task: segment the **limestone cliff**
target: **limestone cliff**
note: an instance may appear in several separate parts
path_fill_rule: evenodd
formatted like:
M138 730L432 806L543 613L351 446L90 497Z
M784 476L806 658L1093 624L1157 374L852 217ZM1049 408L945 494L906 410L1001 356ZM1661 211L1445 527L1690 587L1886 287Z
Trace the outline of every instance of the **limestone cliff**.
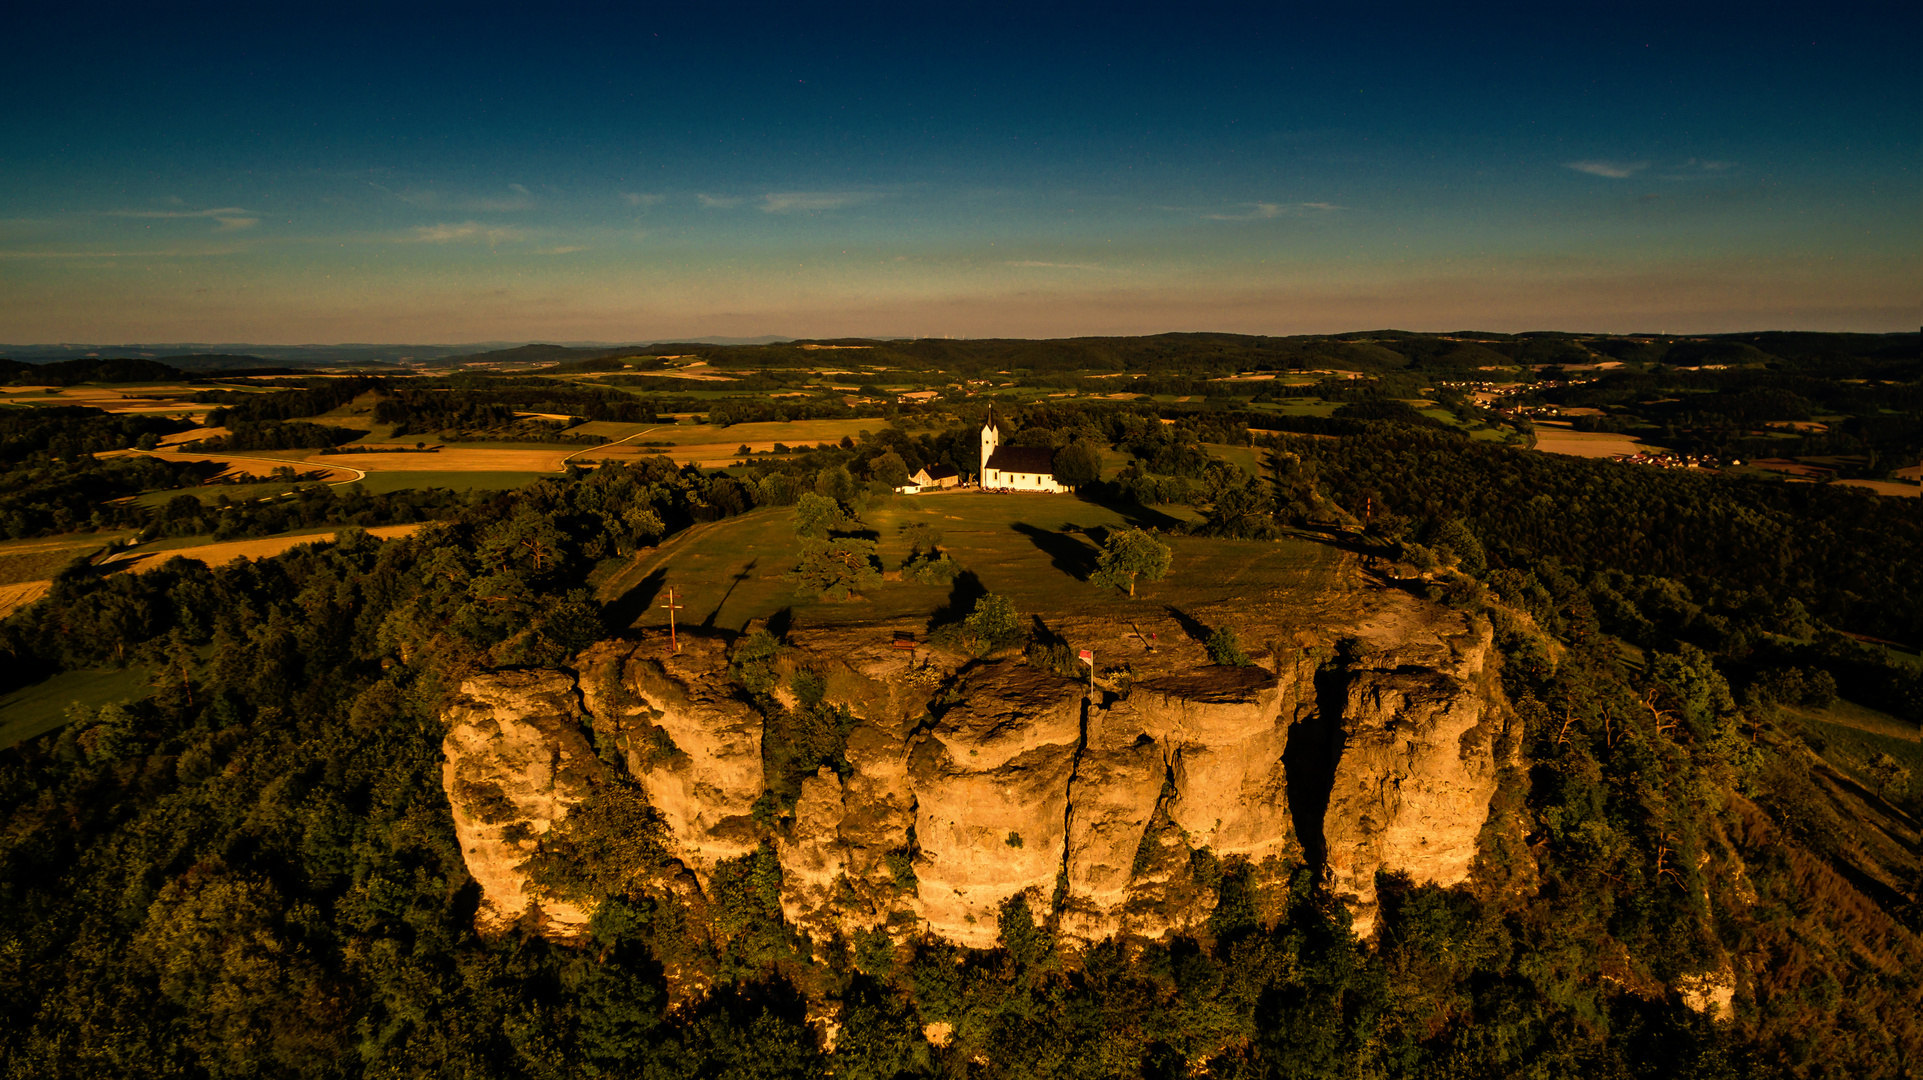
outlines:
M527 882L520 865L534 852L537 841L584 797L601 768L583 734L573 678L554 672L503 672L467 680L447 717L449 730L444 740L443 784L450 801L454 826L469 871L483 889L476 928L494 932L531 916L557 936L572 936L584 930L590 913L575 905L543 894Z
M637 779L666 826L683 863L704 883L715 862L744 855L759 845L751 813L764 788L761 754L762 718L731 683L721 642L690 636L682 653L638 649L632 642L604 642L585 653L580 662L582 698L591 716L597 737L618 748L631 775Z
M816 939L880 928L898 938L924 930L972 947L992 946L1002 905L1017 894L1074 940L1180 932L1205 919L1215 900L1200 866L1235 858L1281 867L1307 863L1353 909L1359 933L1373 923L1375 873L1399 870L1418 882L1455 883L1466 878L1495 786L1509 713L1495 685L1488 623L1387 590L1312 628L1253 625L1269 644L1260 666L1213 667L1187 642L1153 648L1109 624L1066 622L1057 632L1128 660L1093 685L1012 659L977 661L937 651L895 649L889 625L791 633L779 661L782 676L801 670L854 720L836 764L804 777L790 806L764 798L763 714L730 671L724 641L684 634L678 656L655 639L602 642L579 657L575 673L504 673L476 678L450 717L448 782L469 863L489 894L486 917L499 922L537 904L554 928L577 927L585 915L531 895L513 867L599 769L587 737L645 790L667 830L670 848L705 889L716 864L771 843L782 866L781 906L788 921ZM492 781L506 794L493 822L466 805L461 792Z

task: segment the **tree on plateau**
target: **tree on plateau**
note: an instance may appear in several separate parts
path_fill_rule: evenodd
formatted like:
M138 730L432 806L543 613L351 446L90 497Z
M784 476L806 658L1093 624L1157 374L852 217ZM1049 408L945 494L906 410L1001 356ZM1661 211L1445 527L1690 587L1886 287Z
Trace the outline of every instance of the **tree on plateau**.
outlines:
M1161 579L1169 569L1172 558L1172 550L1143 529L1121 528L1109 534L1098 557L1096 571L1090 581L1100 587L1126 588L1132 598L1135 594L1135 585L1138 577L1153 581Z

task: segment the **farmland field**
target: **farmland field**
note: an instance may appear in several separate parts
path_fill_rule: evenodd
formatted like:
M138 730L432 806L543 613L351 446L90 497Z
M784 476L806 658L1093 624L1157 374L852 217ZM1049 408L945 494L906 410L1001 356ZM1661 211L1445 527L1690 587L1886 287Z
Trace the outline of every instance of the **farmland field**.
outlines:
M381 473L427 471L446 473L469 472L536 472L557 473L565 470L562 461L578 448L558 444L539 448L510 448L476 447L455 443L433 453L365 453L346 455L329 455L309 454L304 458L310 466L346 465L372 474Z
M52 584L49 580L34 580L0 585L0 619L31 604L45 594Z
M410 489L443 488L459 491L486 490L503 490L517 488L555 473L511 471L409 471L371 472L358 484L372 495Z
M1543 452L1590 458L1603 458L1649 451L1660 452L1666 448L1644 443L1627 434L1595 432L1581 432L1563 428L1538 425L1536 429L1536 449Z
M339 533L337 529L326 528L263 538L168 547L164 542L129 550L108 560L109 565L141 572L153 569L176 557L198 560L210 566L217 566L242 558L268 558L300 545L331 540ZM423 526L419 523L368 528L369 535L385 538L409 535Z

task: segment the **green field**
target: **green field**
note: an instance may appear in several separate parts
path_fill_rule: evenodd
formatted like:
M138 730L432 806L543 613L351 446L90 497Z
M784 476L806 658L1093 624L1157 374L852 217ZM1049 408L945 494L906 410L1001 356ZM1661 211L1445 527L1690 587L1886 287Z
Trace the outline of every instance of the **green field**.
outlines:
M398 471L394 472L371 472L358 484L370 494L380 494L407 489L446 488L458 491L483 490L503 490L517 488L545 477L554 477L557 473L523 471Z
M76 702L88 708L144 697L149 689L150 675L145 668L129 667L125 669L96 668L64 672L44 681L0 697L0 750L61 727L65 723L68 707Z
M1266 451L1254 447L1207 443L1202 446L1213 457L1227 461L1253 476L1259 477L1264 475L1263 465L1266 459Z
M1083 580L1094 563L1095 547L1080 530L1133 524L1171 528L1180 520L1154 510L1112 508L1069 496L968 493L897 497L863 514L863 524L878 534L883 570L892 572L909 553L903 530L922 523L942 533L942 546L985 590L1010 596L1020 610L1059 616L1143 617L1161 614L1172 597L1184 606L1269 606L1280 619L1296 606L1290 600L1318 597L1327 590L1342 554L1313 540L1228 541L1164 535L1175 553L1172 571L1162 582L1143 582L1134 601L1119 591L1098 589ZM694 529L637 558L602 584L601 595L636 625L666 624L666 614L653 606L671 585L683 606L681 622L733 631L787 607L799 622L852 623L930 617L963 590L893 579L853 602L827 602L798 595L787 574L798 562L802 544L793 532L794 510L773 507Z
M1325 401L1318 398L1298 398L1277 402L1252 403L1247 407L1252 410L1290 416L1329 416L1339 407L1339 403Z
M667 427L648 434L642 441L662 440L680 445L779 442L793 446L811 446L822 442L837 443L844 437L858 437L861 431L878 431L888 426L889 421L882 418L816 419L746 423L723 427L708 425Z
M0 585L47 580L78 556L95 551L114 541L133 535L131 529L96 533L80 533L49 537L0 542Z
M147 492L133 498L134 503L144 506L163 506L181 494L192 495L205 505L215 504L222 495L236 503L278 495L294 490L299 485L282 482L200 485L189 487Z

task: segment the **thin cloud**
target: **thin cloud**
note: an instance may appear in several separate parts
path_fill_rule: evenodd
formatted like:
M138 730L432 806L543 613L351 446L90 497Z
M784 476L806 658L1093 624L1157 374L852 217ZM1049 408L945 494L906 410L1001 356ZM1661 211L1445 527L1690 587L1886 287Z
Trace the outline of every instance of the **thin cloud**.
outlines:
M196 211L174 210L127 210L110 212L108 216L151 219L207 219L217 222L216 231L233 231L258 226L260 219L255 212L236 207L225 207Z
M1698 180L1720 176L1736 168L1737 163L1730 161L1690 158L1660 177L1666 180Z
M817 212L842 208L870 201L874 196L861 192L784 192L765 194L761 201L760 209L767 213Z
M652 206L662 201L664 197L658 194L637 192L621 192L620 197L629 205L635 207L647 207Z
M507 185L510 196L452 196L438 190L410 188L404 191L396 191L369 180L369 185L403 202L421 209L443 209L482 213L497 213L518 211L532 207L534 200L528 188L517 183Z
M1323 202L1271 203L1267 201L1240 205L1248 208L1244 211L1231 213L1225 212L1212 213L1203 215L1211 220L1229 221L1272 220L1287 217L1296 217L1330 213L1345 208L1337 204Z
M698 193L696 197L701 207L709 209L728 209L739 205L743 199L732 197L718 197Z
M1099 264L1085 263L1068 263L1032 260L1010 260L1004 264L1012 267L1027 268L1070 269L1088 271L1102 271L1107 269Z
M1564 167L1591 175L1614 179L1628 178L1648 168L1649 162L1625 162L1601 160L1585 160L1565 163Z
M448 243L483 240L491 245L524 239L526 234L523 230L511 227L488 226L474 221L458 222L415 227L407 238L407 242L426 243Z
M564 255L589 250L586 246L568 245L547 248L537 250L535 254L550 256Z

